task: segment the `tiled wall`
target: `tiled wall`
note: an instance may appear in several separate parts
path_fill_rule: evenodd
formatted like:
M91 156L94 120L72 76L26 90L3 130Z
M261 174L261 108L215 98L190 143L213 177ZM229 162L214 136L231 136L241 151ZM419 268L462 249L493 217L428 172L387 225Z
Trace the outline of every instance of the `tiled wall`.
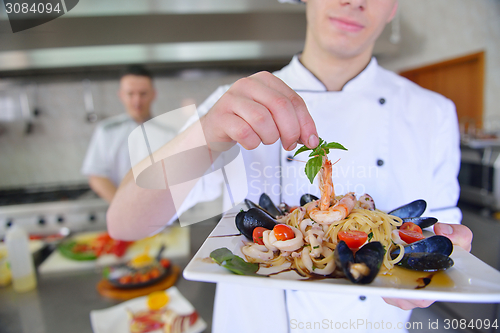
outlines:
M83 96L84 87L81 81L62 82L38 82L36 106L41 110L41 115L33 120L33 133L25 134L25 123L20 119L13 122L0 122L0 184L0 188L7 188L44 185L86 183L86 178L79 173L95 124L87 122ZM158 94L157 99L153 106L153 116L181 107L186 103L200 103L220 85L232 83L244 74L219 74L212 72L201 74L191 71L182 77L156 78L155 83ZM101 119L125 112L117 96L118 80L103 80L91 82L95 109ZM20 86L25 86L17 82L0 80L0 87L4 92L2 96L16 97ZM21 116L19 109L16 115ZM180 124L185 120L179 119Z
M500 132L500 1L496 0L399 0L401 19L401 40L400 53L396 56L379 59L379 63L386 68L398 72L450 59L484 50L486 55L485 62L485 82L484 117L483 122L487 130Z

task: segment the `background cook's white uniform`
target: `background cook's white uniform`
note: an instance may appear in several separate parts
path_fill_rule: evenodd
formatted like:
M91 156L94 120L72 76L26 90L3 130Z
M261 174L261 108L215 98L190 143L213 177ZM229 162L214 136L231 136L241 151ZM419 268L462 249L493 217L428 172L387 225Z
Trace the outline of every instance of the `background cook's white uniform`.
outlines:
M347 83L341 92L328 92L322 83L302 65L296 55L290 64L275 74L302 96L315 122L319 134L324 140L341 142L350 151L330 150L331 161L341 159L333 168L333 180L337 194L355 191L357 195L368 193L374 198L377 208L387 211L416 199L423 198L428 202L428 209L424 214L438 217L441 222L461 223L461 212L456 206L459 194L457 176L459 168L459 138L455 107L451 101L433 92L426 90L403 78L378 66L374 57L363 72ZM315 332L326 330L345 332L383 331L400 332L396 328L399 323L406 323L411 313L386 304L380 297L283 290L270 289L220 283L217 287L213 329L215 333L224 332ZM262 192L268 193L275 202L282 200L291 205L298 204L300 196L307 192L319 195L317 184L311 185L303 172L304 163L286 160L294 153L284 151L278 142L271 146L261 146L251 151L242 150L248 178L249 198L256 201ZM229 87L221 87L198 108L200 113L207 112ZM391 328L377 326L382 322L391 324ZM308 155L302 154L296 158L306 160ZM362 320L366 325L352 326ZM335 329L335 323L340 323L341 329ZM202 200L193 196L189 200ZM373 331L367 323L372 323Z
M102 121L97 125L89 145L85 159L81 171L83 174L88 176L92 175L105 177L111 180L117 187L125 175L131 168L128 146L128 136L138 125L131 117L125 114L108 118Z

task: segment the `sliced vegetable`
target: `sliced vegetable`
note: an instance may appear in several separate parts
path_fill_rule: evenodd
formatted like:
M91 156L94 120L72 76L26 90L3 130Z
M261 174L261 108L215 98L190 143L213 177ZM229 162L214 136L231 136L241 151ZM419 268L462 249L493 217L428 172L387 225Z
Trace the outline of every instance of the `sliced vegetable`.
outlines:
M58 247L59 252L65 257L74 260L83 261L90 260L94 260L98 258L94 251L90 249L83 251L83 247L75 241L62 242ZM78 251L73 250L76 247Z
M412 222L406 222L401 225L400 230L409 230L418 232L421 234L423 233L421 227Z
M417 231L409 230L401 230L400 228L399 233L399 235L402 240L408 244L410 244L423 239L425 238L422 234Z
M249 263L244 260L240 257L233 254L229 249L225 248L221 248L215 250L210 253L210 257L218 264L224 267L234 273L240 275L255 275L258 269L259 269L259 265L255 263Z
M362 231L354 230L349 230L347 231L339 231L338 233L338 237L340 240L345 242L347 246L351 249L357 249L361 247L366 241L368 238L368 234Z
M278 241L283 241L287 240L292 239L296 236L295 235L294 231L287 225L283 224L278 224L273 228L274 234L275 236Z
M263 232L267 230L269 230L263 227L256 227L253 232L253 239L254 243L256 243L260 245L264 245L263 238Z

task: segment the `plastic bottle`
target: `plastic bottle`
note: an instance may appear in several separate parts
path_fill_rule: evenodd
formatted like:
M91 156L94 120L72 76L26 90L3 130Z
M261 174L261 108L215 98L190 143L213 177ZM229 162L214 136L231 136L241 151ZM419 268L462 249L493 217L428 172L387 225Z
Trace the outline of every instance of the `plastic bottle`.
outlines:
M14 225L7 231L5 239L11 271L13 287L16 292L23 292L31 290L35 288L37 284L33 260L29 247L29 242L27 233L20 227L16 225Z

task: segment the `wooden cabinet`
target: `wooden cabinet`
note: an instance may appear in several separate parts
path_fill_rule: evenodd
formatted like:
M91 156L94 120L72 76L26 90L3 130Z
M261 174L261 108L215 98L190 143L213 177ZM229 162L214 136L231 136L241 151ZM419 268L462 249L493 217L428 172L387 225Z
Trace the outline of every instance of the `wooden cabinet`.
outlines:
M484 62L484 52L477 53L453 59L415 69L401 72L400 75L407 78L423 87L441 94L452 100L456 106L459 122L465 126L473 126L478 129L482 128L483 116Z

